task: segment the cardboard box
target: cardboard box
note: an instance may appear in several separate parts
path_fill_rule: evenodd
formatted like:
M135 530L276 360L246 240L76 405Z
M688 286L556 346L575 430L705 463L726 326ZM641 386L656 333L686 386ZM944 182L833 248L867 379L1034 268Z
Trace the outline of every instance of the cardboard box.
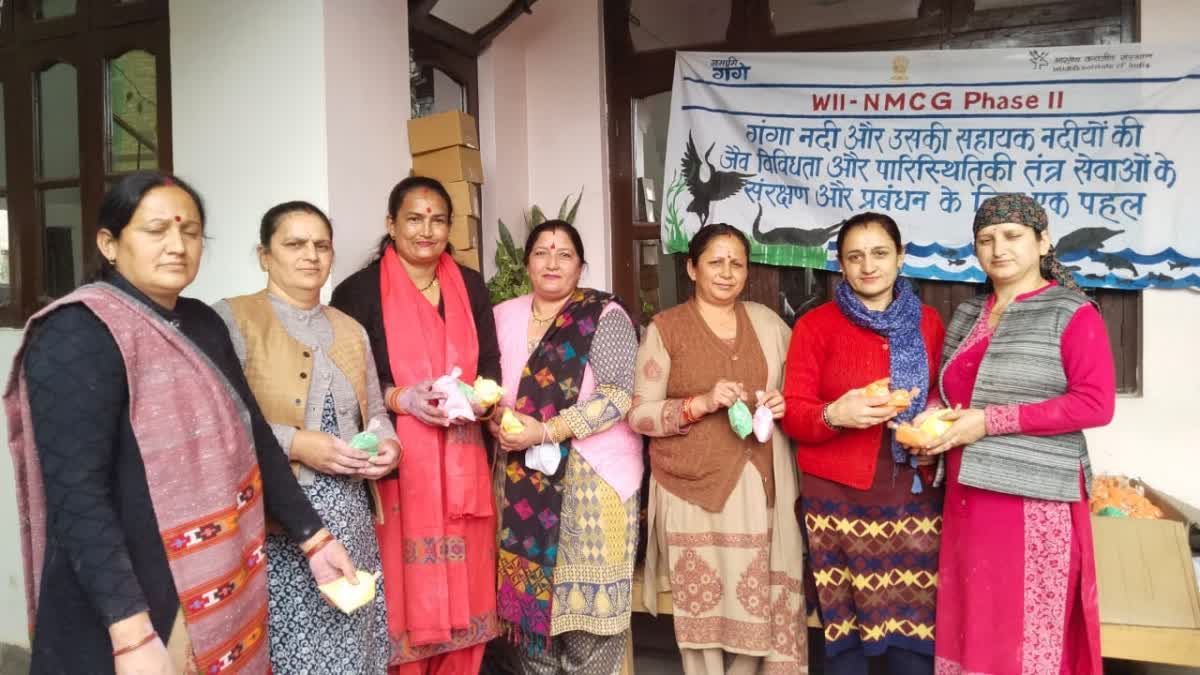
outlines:
M463 181L479 184L483 182L483 174L481 156L479 150L457 145L413 156L413 174L435 178L444 183Z
M481 269L478 249L456 249L452 257L459 263L477 271Z
M475 149L480 147L476 123L473 117L460 111L449 111L414 119L408 120L408 134L411 154L416 155L456 145L460 145Z
M477 247L477 243L479 228L479 219L469 215L458 215L457 208L450 227L449 242L457 249L473 249Z
M481 214L481 193L479 184L461 181L443 183L450 195L454 214L474 216L478 218Z
M1200 597L1188 537L1188 529L1200 515L1191 508L1144 485L1147 498L1164 512L1166 518L1159 520L1146 520L1092 516L1101 621L1105 624L1114 624L1169 628L1200 629Z

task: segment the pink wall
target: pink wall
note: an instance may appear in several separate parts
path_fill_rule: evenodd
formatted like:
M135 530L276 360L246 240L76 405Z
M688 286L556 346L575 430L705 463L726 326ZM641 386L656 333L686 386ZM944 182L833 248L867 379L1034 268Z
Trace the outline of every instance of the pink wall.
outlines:
M326 108L328 148L329 212L334 225L337 256L332 280L334 284L360 268L384 230L387 197L392 186L409 172L411 165L406 125L410 112L407 4L390 0L356 0L354 11L347 11L343 2L324 0Z
M522 222L521 209L535 202L547 211L556 210L564 197L583 188L583 199L575 222L583 237L587 256L591 263L582 280L583 285L610 289L605 97L604 88L600 0L542 0L533 6L533 14L521 17L480 57L480 123L485 167L484 206L487 217L485 224L485 261L490 267L494 250L497 217L511 226ZM524 232L513 234L521 242Z

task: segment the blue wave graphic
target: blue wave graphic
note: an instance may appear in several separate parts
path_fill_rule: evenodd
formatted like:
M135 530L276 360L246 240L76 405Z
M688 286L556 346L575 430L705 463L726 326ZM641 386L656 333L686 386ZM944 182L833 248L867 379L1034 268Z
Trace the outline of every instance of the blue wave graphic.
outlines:
M1144 254L1128 248L1113 252L1107 251L1100 251L1099 253L1114 255L1134 263L1146 265L1169 263L1183 264L1188 267L1200 267L1200 258L1192 258L1181 253L1170 247L1158 253L1152 254ZM1071 251L1059 257L1065 262L1073 261L1093 257L1096 252L1086 251Z
M928 244L919 244L910 242L905 245L905 251L907 255L918 257L937 256L947 258L966 258L973 257L974 253L972 244L966 244L956 248L936 242Z
M1173 289L1178 288L1200 288L1200 275L1192 273L1180 278L1171 278L1164 275L1153 273L1133 278L1126 276L1118 276L1111 273L1104 275L1086 275L1075 273L1074 277L1079 285L1088 288L1113 288L1123 290L1139 290L1147 288ZM956 271L946 270L933 265L926 266L905 264L902 270L903 276L921 279L962 282L982 282L987 278L977 266ZM831 260L826 263L825 269L834 272L840 272L840 268L836 261Z
M1062 262L1070 262L1094 257L1096 253L1113 255L1139 265L1151 265L1165 263L1173 263L1187 267L1200 267L1200 258L1188 256L1179 252L1171 246L1159 252L1151 254L1138 252L1128 247L1119 251L1108 251L1102 250L1098 252L1078 250L1059 255ZM958 247L948 246L934 242L927 244L908 243L905 247L906 255L913 257L937 257L951 259L968 259L974 256L973 245L969 244ZM835 244L831 244L831 248L835 248Z
M982 271L974 267L958 271L953 271L942 269L933 265L925 266L919 266L904 264L902 271L902 275L919 278L947 281L974 282L983 282L986 277Z

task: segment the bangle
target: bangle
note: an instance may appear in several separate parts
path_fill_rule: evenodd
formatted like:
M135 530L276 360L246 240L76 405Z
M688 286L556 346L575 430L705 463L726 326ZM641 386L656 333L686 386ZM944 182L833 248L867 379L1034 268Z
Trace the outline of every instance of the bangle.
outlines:
M826 403L821 410L821 417L824 424L831 430L840 432L841 428L831 422L829 415L829 409L833 403Z
M495 415L498 409L498 405L493 405L487 409L487 413L476 418L479 421L487 421L492 419Z
M691 410L691 404L695 396L689 396L683 400L681 415L685 426L689 426L696 423L698 420L693 414Z
M318 552L332 541L333 541L332 533L325 531L322 537L314 544L303 552L307 559L311 559Z
M138 641L134 643L112 651L113 657L117 657L132 652L149 643L158 637L156 630L151 630L150 633Z
M561 443L567 439L571 434L569 426L560 416L554 416L548 423L550 439L556 443Z
M385 402L390 411L397 415L404 415L408 413L399 407L399 399L408 387L395 386L388 395Z

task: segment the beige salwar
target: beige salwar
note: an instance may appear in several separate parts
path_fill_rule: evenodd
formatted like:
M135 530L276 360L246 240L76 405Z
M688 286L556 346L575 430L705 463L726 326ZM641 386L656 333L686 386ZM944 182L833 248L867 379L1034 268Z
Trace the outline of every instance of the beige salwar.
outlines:
M654 614L659 591L671 588L676 636L687 675L807 673L807 632L802 587L802 544L800 528L792 509L799 495L799 482L790 442L777 428L770 443L775 505L770 509L761 472L747 460L731 495L719 512L708 511L669 492L652 477L649 496L648 541L643 584L643 603ZM666 376L644 377L651 361L661 370L694 365L673 363L654 327L650 327L639 351L635 404L630 419L635 428L653 436L687 433L678 423L674 401L666 398ZM768 308L747 303L748 314L768 364L768 388L780 388L789 332Z

